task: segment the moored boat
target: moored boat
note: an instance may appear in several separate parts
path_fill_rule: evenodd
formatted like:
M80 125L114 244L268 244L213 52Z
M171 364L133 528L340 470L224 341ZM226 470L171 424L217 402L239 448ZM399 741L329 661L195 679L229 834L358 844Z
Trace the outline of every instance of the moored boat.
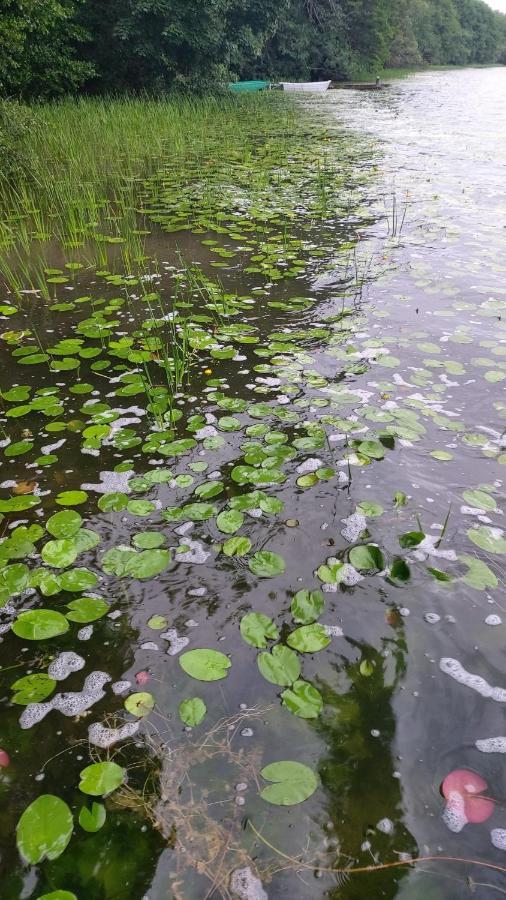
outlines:
M299 92L325 92L330 88L331 81L311 82L304 83L302 82L281 82L284 91Z
M234 92L254 92L264 90L270 88L270 82L266 81L260 81L252 81L230 82L228 85L229 89Z

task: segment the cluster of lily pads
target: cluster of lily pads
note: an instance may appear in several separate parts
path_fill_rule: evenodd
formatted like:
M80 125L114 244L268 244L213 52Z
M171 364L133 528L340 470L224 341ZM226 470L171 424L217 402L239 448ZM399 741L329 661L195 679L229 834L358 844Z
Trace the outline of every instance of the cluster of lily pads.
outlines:
M9 325L0 336L10 351L10 382L1 393L5 478L0 506L4 531L0 543L0 622L20 643L82 638L81 630L114 614L114 589L159 578L162 593L174 567L201 563L252 583L287 576L288 566L276 543L275 533L299 527L299 519L282 517L294 497L302 511L350 489L355 472L369 472L373 488L388 466L423 447L435 468L452 462L455 448L503 466L506 457L498 437L469 425L446 404L447 380L468 374L465 365L443 355L446 348L471 340L464 325L439 346L422 329L409 335L374 334L357 291L357 229L372 219L359 205L368 177L330 132L315 138L321 160L334 156L323 177L307 177L307 150L298 136L288 155L279 158L279 145L260 139L251 160L210 158L205 180L199 148L180 165L157 174L142 187L141 214L170 235L191 231L205 256L203 267L156 260L156 266L118 272L107 266L91 274L76 261L64 269L46 265L41 290L53 328L43 327L19 288L0 308ZM302 674L305 656L325 651L343 630L320 623L327 595L351 596L361 582L405 590L414 570L442 590L458 583L482 592L498 587L496 555L506 553L504 533L498 526L500 486L480 482L456 495L476 519L462 537L469 549L457 555L447 543L454 510L436 534L419 518L408 494L397 489L388 506L371 497L358 501L350 518L332 520L333 547L297 591L290 585L290 623L280 627L264 606L240 616L239 635L257 654L258 671L268 683L280 689L280 707L303 720L316 720L324 711L324 695ZM24 810L16 830L21 857L32 865L58 857L69 844L74 825L70 806L54 795L42 795ZM262 768L262 800L287 807L312 797L320 782L315 770L301 761L279 760ZM178 677L209 683L227 678L241 662L213 647L194 647L179 654ZM12 681L12 703L29 709L49 700L58 685L44 659L27 661L28 673ZM93 797L106 797L125 782L126 770L109 760L84 768L79 789ZM135 690L124 697L121 714L146 723L159 712L154 694ZM178 706L179 719L188 729L204 725L208 711L203 698L187 696ZM475 358L470 362L492 386L506 377L506 365L492 340L494 360ZM96 831L105 823L105 806L96 802L78 812L83 830ZM82 459L96 474L97 484L85 484L79 473ZM165 614L149 617L148 628L161 632L169 623ZM504 306L488 302L480 310L484 319L493 319ZM324 296L307 279L327 276L331 286ZM359 675L369 677L374 668L364 660ZM409 353L409 372L402 367L398 353ZM129 543L110 538L123 527ZM44 898L71 900L65 891ZM386 546L386 526L396 542Z

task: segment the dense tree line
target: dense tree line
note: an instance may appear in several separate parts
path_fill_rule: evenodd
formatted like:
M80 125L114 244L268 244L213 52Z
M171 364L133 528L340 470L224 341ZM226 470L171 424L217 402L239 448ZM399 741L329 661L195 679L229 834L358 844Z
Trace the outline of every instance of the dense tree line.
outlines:
M43 98L79 90L113 92L128 90L163 90L177 85L201 89L229 78L345 78L386 65L459 64L506 63L506 16L493 12L483 0L22 0L0 0L0 92L4 97Z

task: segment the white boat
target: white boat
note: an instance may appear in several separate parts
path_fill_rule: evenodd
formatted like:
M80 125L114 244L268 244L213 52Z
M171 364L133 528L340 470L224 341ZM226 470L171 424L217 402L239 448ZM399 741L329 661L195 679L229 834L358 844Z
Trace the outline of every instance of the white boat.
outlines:
M281 82L284 91L299 92L325 92L330 88L331 80L327 81L302 83L303 82Z

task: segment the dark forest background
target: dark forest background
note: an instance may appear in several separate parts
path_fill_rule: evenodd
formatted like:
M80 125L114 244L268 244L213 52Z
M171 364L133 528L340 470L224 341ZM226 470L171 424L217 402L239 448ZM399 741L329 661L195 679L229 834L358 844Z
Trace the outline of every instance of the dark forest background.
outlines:
M405 67L423 65L506 63L506 16L495 12L480 0L22 0L0 0L0 96L25 99L43 99L71 92L115 93L126 91L162 91L175 87L205 90L230 78L307 79L345 79L386 67Z

